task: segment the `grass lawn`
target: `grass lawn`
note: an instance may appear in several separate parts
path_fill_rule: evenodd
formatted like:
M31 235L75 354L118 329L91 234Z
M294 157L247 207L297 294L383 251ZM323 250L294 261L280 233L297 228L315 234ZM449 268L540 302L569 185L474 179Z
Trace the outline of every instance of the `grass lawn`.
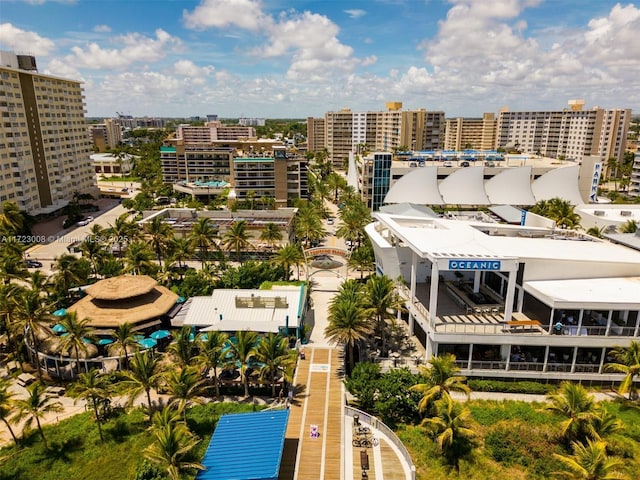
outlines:
M143 450L153 441L142 410L136 409L128 413L123 413L103 424L105 443L101 443L92 412L87 412L70 418L56 425L44 427L45 435L50 447L48 451L44 448L39 434L36 429L25 439L23 448L7 447L0 450L0 479L5 480L37 479L42 480L122 480L135 478L136 470L144 459ZM254 405L225 402L194 406L189 412L187 418L190 429L202 439L194 451L196 458L202 458L205 452L217 421L222 414L254 411Z
M560 438L560 424L562 419L545 410L543 404L508 401L469 401L468 405L472 413L474 430L478 435L479 446L468 460L462 460L459 474L452 470L442 460L435 443L420 426L403 426L396 432L410 452L416 466L418 480L455 478L470 480L493 480L497 478L513 480L545 480L553 477L553 472L560 470L560 463L553 458L553 453L567 454ZM612 452L622 457L629 467L630 479L640 468L640 410L629 409L616 402L604 402L605 407L617 416L625 424L624 432L606 438Z

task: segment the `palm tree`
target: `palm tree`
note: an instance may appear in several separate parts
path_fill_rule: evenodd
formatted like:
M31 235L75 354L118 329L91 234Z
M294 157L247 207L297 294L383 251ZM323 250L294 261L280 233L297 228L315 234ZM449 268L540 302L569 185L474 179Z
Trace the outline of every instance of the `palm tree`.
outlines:
M19 323L19 303L18 299L23 295L23 287L15 284L0 284L0 315L2 318L4 330L7 335L7 345L12 352L16 346L13 335L16 328L16 323ZM16 354L16 358L21 362L20 356Z
M469 409L454 401L449 396L445 396L436 404L437 410L436 416L424 419L421 424L427 427L436 435L436 439L439 451L443 454L448 463L451 465L459 472L459 461L470 453L474 445L475 432L470 427L471 413Z
M125 359L125 363L124 367L128 369L129 361L129 357L128 355L130 347L133 348L138 345L134 335L135 333L133 329L134 325L126 321L125 323L119 324L112 334L113 342L110 346L109 349L110 354L124 355Z
M304 246L309 245L309 242L322 239L325 234L321 219L321 214L315 206L315 205L310 202L301 200L296 203L298 210L295 218L294 229L297 239L304 241Z
M429 360L430 368L423 368L422 374L426 377L427 382L423 384L418 384L411 387L412 391L421 392L423 396L418 405L420 412L425 411L436 400L443 398L450 398L450 392L453 391L463 392L469 396L471 389L465 384L466 378L457 374L460 370L455 363L456 357L451 354L447 354L440 356L436 356Z
M162 217L156 215L151 222L145 224L144 232L148 235L150 244L156 254L156 258L161 266L163 254L167 249L173 236L173 228L169 224L164 222Z
M17 299L17 310L16 315L21 325L25 328L25 332L29 333L31 345L34 351L39 379L42 381L42 373L39 358L39 348L38 339L36 333L46 329L45 325L50 324L53 318L50 312L50 307L44 300L37 291L31 290L25 290Z
M8 285L12 279L17 279L19 280L24 279L27 274L27 270L25 267L25 263L22 257L10 253L4 250L0 256L0 278L2 278L5 285Z
M241 263L241 256L242 250L246 248L249 244L248 235L246 231L247 225L246 220L238 220L233 223L223 237L223 244L228 251L235 251L236 255L237 261Z
M89 235L85 239L80 246L80 250L83 256L88 259L91 263L94 277L98 275L98 266L103 258L105 257L105 252L104 248L97 240L95 236Z
M215 386L215 391L216 397L220 397L218 373L218 368L223 362L223 352L227 344L228 338L227 334L218 331L207 332L206 340L203 340L201 335L198 339L198 346L199 354L197 358L198 363L204 368L203 376L207 376L210 369L213 369L213 379Z
M573 455L565 455L553 454L554 458L560 462L564 468L562 471L554 472L554 477L572 480L628 480L630 477L624 473L625 467L625 461L620 458L607 456L607 443L600 441L593 441L588 439L586 445L579 442L573 442Z
M24 223L24 218L22 213L21 213L17 204L11 201L7 201L2 204L0 216L0 229L9 235L14 235L22 231Z
M263 379L268 379L271 385L272 391L272 395L275 399L276 393L276 384L275 380L279 372L286 378L288 372L292 370L295 365L295 360L290 354L288 346L288 339L274 333L270 333L259 341L256 353L256 360L264 364L260 369L260 374Z
M290 273L290 268L294 266L298 267L298 273L299 271L299 267L304 261L304 255L299 245L297 244L287 244L279 249L272 258L271 262L277 266L282 266L285 272L285 281L289 281ZM298 278L299 280L299 273Z
M192 403L203 403L199 398L204 395L207 388L205 385L206 381L199 378L198 370L194 367L186 366L169 372L165 379L168 392L171 396L169 402L170 405L177 407L179 411L183 412L185 424L186 422L186 411L188 406Z
M282 240L283 236L280 230L276 224L272 222L268 222L265 226L260 235L260 240L266 242L272 248L274 247L275 243Z
M382 353L386 356L387 346L387 338L388 322L395 326L396 311L400 311L404 310L404 303L396 291L394 281L385 275L381 276L376 275L369 278L364 287L364 297L365 315L375 318L376 332L381 336L382 346Z
M113 225L109 224L109 232L111 235L111 241L118 246L118 257L122 256L123 245L129 243L138 236L139 228L137 224L128 221L129 213L125 213L117 217Z
M349 373L353 370L355 362L354 357L354 349L356 344L364 340L371 334L372 330L368 322L362 305L359 300L355 300L351 298L338 299L334 302L332 302L329 313L329 323L324 332L330 343L345 345L347 352L347 360L349 368Z
M14 421L12 415L14 414L16 401L12 392L8 390L10 383L4 379L0 379L0 419L5 425L9 431L16 445L18 444L18 440L11 426Z
M187 238L174 238L171 242L169 246L169 253L172 259L177 262L181 272L185 261L190 260L194 252L193 244L191 239Z
M196 347L192 338L192 329L188 326L183 326L173 337L174 340L169 347L169 352L171 353L181 366L187 366L192 364L195 358L196 352Z
M67 311L66 315L61 319L60 324L66 329L66 334L61 338L60 347L61 352L73 350L75 353L77 374L80 375L80 368L79 355L80 351L87 351L87 342L93 338L94 329L90 325L92 319L86 318L79 320L76 312Z
M608 363L604 366L605 371L621 373L625 374L625 377L617 390L620 395L628 394L629 399L637 397L637 390L634 383L634 378L640 375L640 342L632 341L628 347L618 347L611 351L611 355L616 362Z
M152 417L152 424L150 428L153 430L157 430L161 429L170 424L182 423L181 412L175 409L169 405L165 405L162 409L155 412Z
M185 470L194 469L204 470L204 467L199 463L185 460L190 451L201 441L193 434L188 429L185 425L177 423L170 423L162 427L154 430L155 442L144 450L144 454L147 459L166 468L167 473L172 480L179 480L181 477L181 471Z
M200 255L202 269L204 268L205 262L208 258L209 249L216 244L214 239L217 235L217 231L213 225L210 218L204 217L200 217L193 226L189 237L198 248Z
M81 399L90 402L93 409L101 441L104 442L103 434L101 424L102 423L99 412L99 405L105 401L109 400L111 396L112 386L107 377L95 368L87 372L80 374L78 378L69 391L70 396L76 399Z
M41 424L41 420L46 414L60 412L63 410L62 405L59 401L54 401L51 395L46 394L44 384L37 382L27 388L27 398L15 401L18 412L16 416L16 420L26 419L23 429L32 426L34 419L46 450L48 446Z
M70 288L86 284L88 275L90 274L90 263L85 259L80 259L70 254L64 254L57 258L55 264L51 267L56 272L53 277L53 283L57 291L61 296L68 297Z
M348 266L353 269L360 271L360 279L363 279L363 271L372 271L375 267L375 259L371 245L364 245L357 248L351 252L348 261Z
M635 233L638 229L638 222L635 220L629 220L622 224L619 228L620 233Z
M244 396L249 397L249 387L247 371L248 365L253 359L257 351L256 343L258 338L256 333L251 331L240 331L235 334L236 342L228 342L235 361L240 363L240 371L244 386Z
M561 434L567 443L576 440L583 440L589 437L595 437L593 423L596 417L596 407L593 398L582 385L576 384L569 382L562 382L558 394L547 396L551 403L545 408L566 418L566 419L561 425Z
M140 275L149 273L153 266L152 260L153 254L146 243L141 241L136 241L129 244L125 252L125 256L124 260L126 266L124 270L135 275Z
M160 367L159 359L150 349L143 352L136 352L130 363L130 369L122 372L124 379L122 383L129 392L129 403L133 403L142 392L146 393L149 412L152 412L152 403L150 393L152 389L157 389L163 377L163 373Z
M347 184L345 179L336 172L332 172L326 177L325 181L327 185L334 193L334 203L338 203L338 194L340 190L344 188Z

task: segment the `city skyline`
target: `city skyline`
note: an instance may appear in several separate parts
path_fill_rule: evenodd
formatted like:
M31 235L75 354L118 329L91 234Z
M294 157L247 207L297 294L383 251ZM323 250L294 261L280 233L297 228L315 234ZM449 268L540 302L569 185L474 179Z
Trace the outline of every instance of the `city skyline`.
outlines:
M346 108L356 111L382 111L385 101L401 101L407 109L423 108L445 112L448 117L475 116L507 106L512 110L561 110L570 98L585 98L587 107L640 109L640 47L635 34L640 28L640 9L633 4L610 1L532 0L504 0L487 3L471 0L391 0L339 2L302 1L212 0L173 2L91 2L68 0L5 0L0 15L0 49L36 55L39 72L84 81L88 117L110 117L121 114L175 117L214 114L224 117L304 118Z

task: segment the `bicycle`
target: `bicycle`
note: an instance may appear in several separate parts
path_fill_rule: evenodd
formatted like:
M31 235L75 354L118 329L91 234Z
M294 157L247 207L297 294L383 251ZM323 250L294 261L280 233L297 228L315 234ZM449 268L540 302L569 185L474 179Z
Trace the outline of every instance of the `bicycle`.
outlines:
M369 427L365 426L357 426L359 427L354 427L355 433L359 435L366 434L370 434L371 432Z
M369 448L372 447L372 443L369 439L365 438L361 438L357 437L352 440L352 445L355 447Z

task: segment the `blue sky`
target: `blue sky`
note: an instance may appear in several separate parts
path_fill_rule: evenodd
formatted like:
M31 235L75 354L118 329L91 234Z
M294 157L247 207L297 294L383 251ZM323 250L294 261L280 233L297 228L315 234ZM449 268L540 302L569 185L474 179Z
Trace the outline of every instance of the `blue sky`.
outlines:
M512 110L564 109L568 99L585 98L587 107L630 108L640 112L640 5L600 0L204 0L0 0L0 49L36 55L39 71L84 81L88 116L114 116L116 111L138 116L185 116L217 114L223 117L291 117L322 116L326 111L349 108L354 111L383 110L386 101L403 101L404 107L444 111L447 116L476 116L508 106Z

